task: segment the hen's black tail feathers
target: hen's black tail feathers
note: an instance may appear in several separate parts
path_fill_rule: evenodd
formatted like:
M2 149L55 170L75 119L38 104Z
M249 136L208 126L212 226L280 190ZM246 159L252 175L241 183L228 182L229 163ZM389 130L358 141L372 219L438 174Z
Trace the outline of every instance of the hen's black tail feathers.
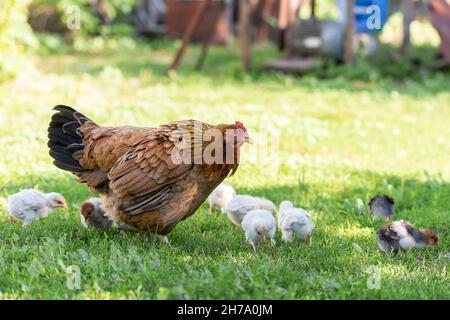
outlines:
M62 105L58 105L52 109L58 112L53 115L48 129L48 146L50 149L50 156L54 159L54 163L58 168L75 173L82 173L86 171L86 169L82 168L77 160L76 153L78 153L84 149L83 140L83 136L80 129L83 124L88 121L94 123L91 120L82 114L70 107Z

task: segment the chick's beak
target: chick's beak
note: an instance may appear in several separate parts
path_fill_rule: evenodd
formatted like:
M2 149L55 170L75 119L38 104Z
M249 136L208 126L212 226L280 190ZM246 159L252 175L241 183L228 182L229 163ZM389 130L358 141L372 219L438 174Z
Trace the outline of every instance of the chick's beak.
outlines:
M63 210L68 210L68 206L67 203L64 202L61 206L61 208L65 209Z
M254 139L252 139L247 135L246 135L244 140L246 143L253 144L254 143L253 140Z

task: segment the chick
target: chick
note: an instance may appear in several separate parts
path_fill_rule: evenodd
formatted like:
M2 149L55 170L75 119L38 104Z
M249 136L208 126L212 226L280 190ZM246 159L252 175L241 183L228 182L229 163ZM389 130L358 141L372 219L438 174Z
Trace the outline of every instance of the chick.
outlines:
M234 189L230 184L223 182L212 192L208 198L209 208L209 213L211 213L213 209L219 208L222 212L224 208L231 200L236 194L235 190Z
M243 219L242 223L242 227L245 232L246 237L247 241L251 244L255 252L263 240L268 240L272 246L275 244L274 237L276 230L276 222L272 212L266 210L260 209L256 209L258 210L253 210L247 213Z
M369 205L370 210L375 217L380 218L385 218L387 222L388 221L392 221L393 218L395 214L395 203L394 199L386 195L377 195L369 201L368 205Z
M226 212L228 217L234 225L240 226L244 218L247 213L253 210L259 209L263 209L269 211L273 216L276 212L276 208L274 204L269 200L262 198L254 197L246 195L236 195L225 207L222 211Z
M101 199L97 198L92 198L85 201L81 204L80 209L80 216L82 224L87 228L90 227L96 227L102 229L107 229L111 228L113 221L108 218L105 214L105 212L103 208Z
M37 190L30 189L26 189L8 197L8 202L7 209L9 213L8 222L12 223L14 218L22 222L23 226L27 226L39 219L43 217L47 217L54 209L59 208L67 209L67 204L65 199L60 193L43 193Z
M422 248L428 245L438 245L439 239L435 231L428 229L417 229L408 222L403 220L400 220L386 225L380 228L377 233L378 243L380 249L387 253L396 253L400 250L405 250L411 248Z
M290 201L284 201L280 204L280 208L278 216L278 225L281 230L282 234L282 240L286 242L292 242L296 236L302 240L307 239L308 246L312 246L312 234L314 227L309 213L303 209L299 208L295 208Z

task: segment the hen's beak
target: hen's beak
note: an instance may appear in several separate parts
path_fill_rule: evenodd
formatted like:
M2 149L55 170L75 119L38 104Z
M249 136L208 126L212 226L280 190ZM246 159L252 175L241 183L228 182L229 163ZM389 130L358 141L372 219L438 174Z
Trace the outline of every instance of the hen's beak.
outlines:
M68 206L67 203L63 203L61 206L62 209L67 210L68 210Z
M243 140L247 143L252 144L254 143L252 139L247 135L246 137L245 135L245 140Z

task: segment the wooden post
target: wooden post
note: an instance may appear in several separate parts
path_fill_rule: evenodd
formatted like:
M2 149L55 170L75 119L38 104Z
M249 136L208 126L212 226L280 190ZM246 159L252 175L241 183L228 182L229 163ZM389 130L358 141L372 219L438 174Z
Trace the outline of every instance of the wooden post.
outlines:
M354 57L355 59L354 52L353 44L354 26L354 0L346 0L346 23L345 27L344 48L344 63L350 63L354 62Z
M409 53L410 49L410 40L411 36L410 31L410 26L412 22L414 19L414 5L413 0L403 0L403 1L400 7L403 15L403 35L400 53L402 57L407 57Z
M248 0L240 0L239 3L240 7L239 8L239 29L241 49L242 50L241 55L242 63L244 71L248 71L250 66L250 49L251 45L250 40L250 9Z
M284 30L288 27L289 21L289 17L290 1L288 0L280 0L279 15L279 29Z
M210 31L206 36L203 42L201 51L198 59L196 65L195 69L199 72L202 68L207 55L208 50L212 40L214 33L213 31L215 27L216 26L220 16L225 7L225 5L224 1L220 1L220 9L219 9L215 11L208 28Z
M288 19L288 23L285 30L284 35L283 44L283 48L286 57L290 57L292 54L292 40L293 26L299 17L301 8L305 4L306 0L291 0L287 9ZM315 0L312 0L311 5L312 5L311 12L315 11Z
M278 21L278 26L280 33L280 41L278 45L279 50L288 52L290 49L286 50L286 44L289 43L288 39L289 35L288 34L289 18L290 4L290 0L280 0L279 4Z
M182 38L182 42L181 46L178 50L172 63L166 72L168 73L172 70L176 70L184 54L188 44L191 40L193 35L201 21L201 19L209 5L211 4L212 0L203 0L199 5L185 31Z
M269 8L267 4L271 5L265 0L259 0L257 10L256 9L255 25L257 29L257 41L267 40L269 36L269 30L270 32L268 25L264 22L264 17Z

